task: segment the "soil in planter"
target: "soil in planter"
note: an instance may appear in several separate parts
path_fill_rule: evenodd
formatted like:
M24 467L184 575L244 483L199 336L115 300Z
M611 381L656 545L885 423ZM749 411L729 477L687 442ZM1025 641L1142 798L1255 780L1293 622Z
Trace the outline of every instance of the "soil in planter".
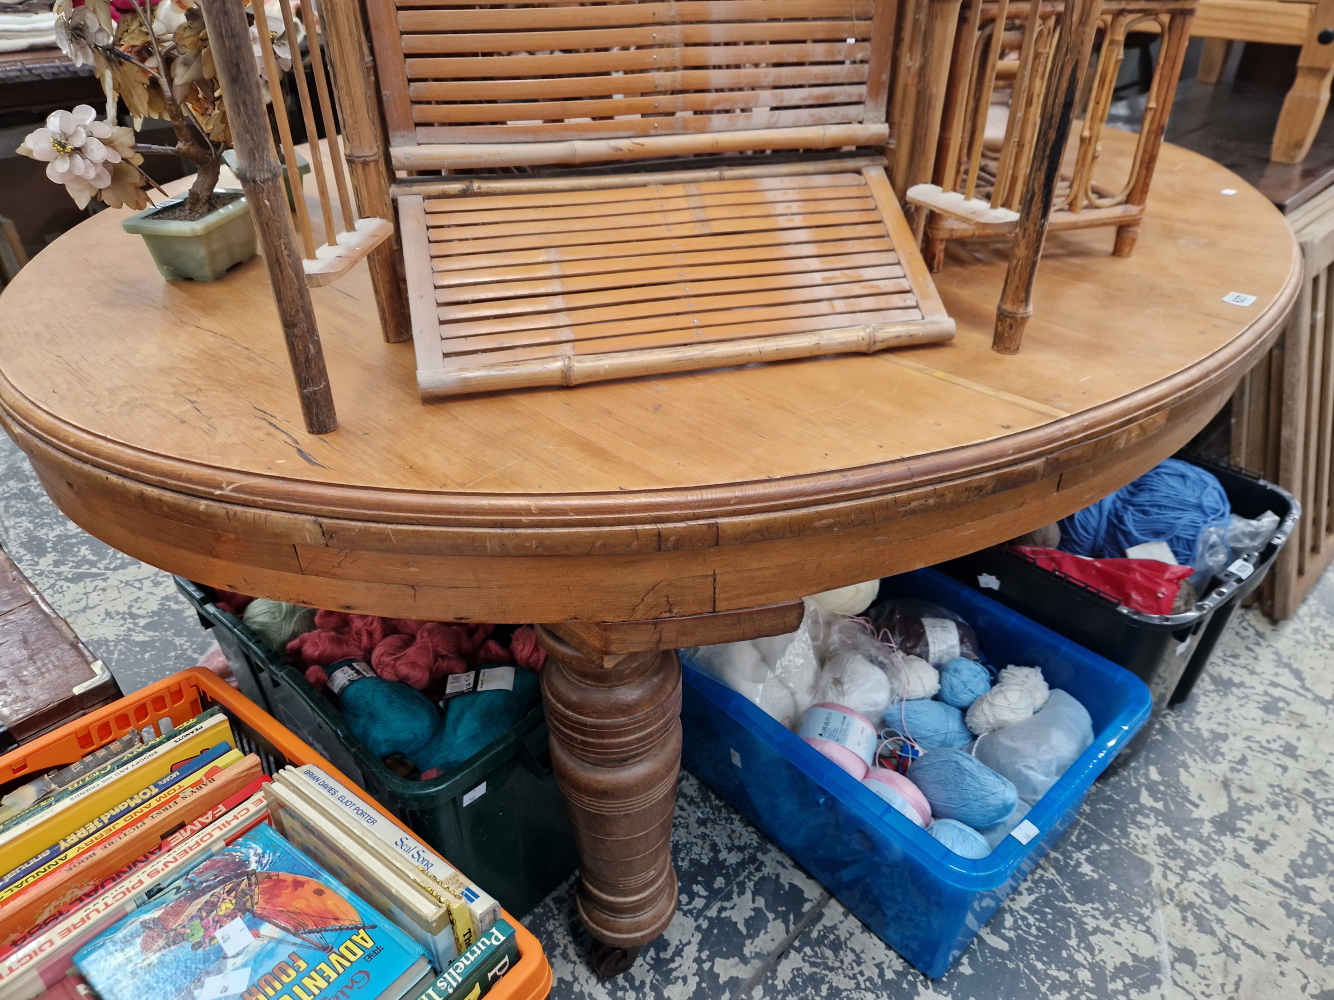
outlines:
M221 194L215 194L211 200L211 207L203 212L190 211L187 207L187 201L183 200L178 203L165 207L154 212L145 218L161 221L184 221L188 222L197 221L243 197L244 193L232 191Z

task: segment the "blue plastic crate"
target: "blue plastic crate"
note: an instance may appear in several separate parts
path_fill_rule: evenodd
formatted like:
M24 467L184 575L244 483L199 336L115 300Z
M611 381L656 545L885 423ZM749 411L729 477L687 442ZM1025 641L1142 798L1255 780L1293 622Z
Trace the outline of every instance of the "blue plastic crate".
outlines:
M957 612L974 626L986 659L994 664L1040 665L1050 686L1065 690L1085 705L1091 715L1096 740L1026 816L1039 832L1025 845L1011 835L985 859L969 860L954 854L746 699L692 667L684 658L683 765L746 816L820 881L878 936L930 977L941 977L1074 819L1095 779L1148 719L1152 703L1149 689L1133 674L929 568L882 580L881 597L922 597Z

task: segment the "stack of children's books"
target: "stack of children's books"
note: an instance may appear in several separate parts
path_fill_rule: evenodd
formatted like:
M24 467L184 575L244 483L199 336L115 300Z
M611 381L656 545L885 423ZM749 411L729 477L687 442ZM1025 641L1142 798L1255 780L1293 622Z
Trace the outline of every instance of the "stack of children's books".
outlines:
M515 935L493 899L362 797L315 766L286 767L271 777L263 773L259 756L240 752L227 715L214 708L173 729L169 720L119 739L64 770L35 777L0 800L0 998L10 1000L345 1000L476 1000L491 990L519 959Z

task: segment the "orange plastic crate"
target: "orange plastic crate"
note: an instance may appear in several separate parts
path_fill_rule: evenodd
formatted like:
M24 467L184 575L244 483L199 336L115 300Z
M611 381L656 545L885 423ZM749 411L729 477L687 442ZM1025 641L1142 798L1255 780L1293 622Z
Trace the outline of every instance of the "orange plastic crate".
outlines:
M0 785L32 773L65 766L132 731L145 728L166 717L179 726L213 705L220 706L231 719L240 750L258 753L267 774L287 765L314 764L351 789L357 785L265 711L205 669L191 668L155 683L30 742L0 758ZM542 1000L550 994L552 971L538 940L503 909L504 918L514 927L521 961L487 995L490 1000ZM408 828L367 795L366 801L409 833Z

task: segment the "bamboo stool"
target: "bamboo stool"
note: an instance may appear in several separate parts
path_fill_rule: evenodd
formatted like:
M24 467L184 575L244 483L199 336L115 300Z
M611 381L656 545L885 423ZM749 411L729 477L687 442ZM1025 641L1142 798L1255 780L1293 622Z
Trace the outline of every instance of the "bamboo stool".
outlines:
M942 341L954 333L885 174L886 109L897 5L891 0L722 0L708 3L598 3L566 5L540 0L500 9L442 0L367 0L392 168L408 175L395 184L421 396L558 385ZM633 160L655 160L652 171L591 174L580 166Z
M931 183L909 187L906 199L923 210L918 224L926 230L925 258L932 272L941 269L947 240L1013 233L1042 126L1050 125L1039 112L1051 75L1053 40L1062 29L1066 4L1008 3L1004 0L969 0L961 10L953 49ZM1063 164L1047 223L1050 230L1116 226L1114 256L1128 256L1133 249L1185 52L1196 0L1105 0L1097 22L1099 36L1082 100L1077 142L1071 150L1062 143ZM1119 187L1108 187L1094 180L1100 145L1129 31L1162 32L1163 39L1140 130L1139 144L1128 176Z

